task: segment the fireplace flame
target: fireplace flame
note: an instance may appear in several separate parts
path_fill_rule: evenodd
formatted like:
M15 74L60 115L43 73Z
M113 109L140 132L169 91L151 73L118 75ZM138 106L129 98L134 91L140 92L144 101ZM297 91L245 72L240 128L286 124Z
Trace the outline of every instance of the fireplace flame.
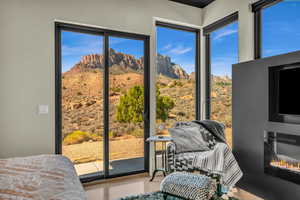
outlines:
M280 168L294 171L300 172L300 162L295 163L297 162L295 162L293 163L282 160L272 160L270 163L271 166Z

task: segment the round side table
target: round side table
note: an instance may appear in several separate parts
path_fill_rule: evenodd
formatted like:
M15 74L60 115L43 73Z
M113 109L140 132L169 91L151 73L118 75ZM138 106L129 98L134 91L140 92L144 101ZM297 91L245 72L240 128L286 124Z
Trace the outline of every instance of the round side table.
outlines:
M152 181L155 177L156 173L160 171L163 172L163 175L166 176L167 170L167 156L166 147L168 142L172 142L172 138L169 136L152 136L146 139L147 142L153 142L154 144L154 162L155 168L151 179L149 180ZM161 164L162 168L158 168L157 164L158 156L161 156ZM161 150L157 150L156 145L157 143L161 143Z

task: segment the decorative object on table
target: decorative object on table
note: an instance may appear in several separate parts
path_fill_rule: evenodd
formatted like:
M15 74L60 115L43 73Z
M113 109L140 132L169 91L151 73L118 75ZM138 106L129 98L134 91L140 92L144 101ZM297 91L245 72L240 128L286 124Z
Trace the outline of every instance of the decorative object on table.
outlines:
M165 135L165 134L167 130L165 125L164 124L160 124L157 128L157 132L156 135Z
M168 144L167 149L167 161L169 172L178 171L194 172L196 171L212 177L217 179L219 183L218 186L218 193L220 197L224 193L222 188L229 188L233 187L242 176L242 172L230 149L227 144L224 143L224 131L221 130L224 125L218 125L218 122L213 121L205 120L205 122L201 121L185 122L176 123L172 129L170 129L170 133L173 139L173 143ZM194 132L194 134L201 134L205 140L208 135L207 142L207 148L209 143L212 144L212 140L211 140L209 135L213 135L216 141L215 145L211 146L209 151L200 151L196 149L195 150L191 149L191 146L188 141L182 141L180 134L185 134L185 131L176 131L175 133L173 129L186 129L186 127L196 127L199 126L198 132ZM185 145L178 152L177 148L179 142L179 145ZM184 150L189 149L189 152Z
M216 180L212 179L209 177L204 175L196 174L181 172L175 172L165 177L165 178L161 183L160 190L164 193L170 194L176 196L181 197L185 199L202 200L209 200L215 194L217 186Z
M156 173L161 171L165 177L168 171L167 166L167 160L166 149L167 143L172 141L172 138L168 136L151 136L145 141L149 142L153 142L154 144L154 164L155 168L151 179L149 180L152 181L155 177ZM158 156L161 156L161 162L162 167L160 168L158 168L157 164ZM157 143L161 143L161 148L162 149L158 150L156 145Z

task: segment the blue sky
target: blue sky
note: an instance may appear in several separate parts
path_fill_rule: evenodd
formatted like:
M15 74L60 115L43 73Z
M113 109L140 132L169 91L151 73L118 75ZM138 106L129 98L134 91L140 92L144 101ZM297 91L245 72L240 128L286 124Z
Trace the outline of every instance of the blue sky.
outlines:
M263 39L262 45L263 47L262 51L263 57L270 56L293 51L300 49L300 0L286 0L270 7L263 9L262 16L263 27L262 32ZM179 64L189 73L195 72L195 42L196 38L194 33L170 29L169 28L157 27L157 52L171 57L172 62ZM216 75L225 76L223 75L231 76L231 65L238 62L238 23L236 22L215 31L211 34L211 55L212 73ZM101 36L63 31L62 34L62 60L63 72L67 71L79 61L83 55L92 54L102 54L103 37ZM110 47L117 51L132 55L139 59L143 54L143 44L141 41L110 37Z
M189 73L194 72L195 70L195 34L189 32L181 31L158 27L157 30L158 39L157 46L157 51L163 55L167 55L171 57L172 62L179 64ZM66 31L62 31L62 60L63 72L68 70L80 61L81 57L88 54L102 54L103 49L103 37L94 35ZM119 52L132 55L138 58L143 57L143 42L138 40L134 40L114 37L110 37L109 40L110 47Z
M267 57L300 50L300 0L286 0L266 8L262 12L262 57ZM226 26L216 31L211 34L211 60L212 74L222 76L226 75L231 77L231 65L238 62L238 22Z
M66 31L62 31L61 39L62 47L62 70L63 72L67 71L71 68L77 63L78 63L83 55L93 54L97 54L102 53L103 36L102 38L102 36L86 34L73 32Z
M171 61L175 63L180 65L183 69L184 68L187 73L195 72L195 49L196 35L195 33L178 30L171 29L157 26L157 53L171 57Z
M262 56L265 57L276 55L293 51L300 50L300 0L287 0L276 4L270 7L263 9L262 16L262 34L263 38L262 49Z
M144 54L144 42L139 40L128 39L115 37L111 37L109 38L109 42L110 48L111 48L118 52L135 56L137 58L141 58Z
M211 72L213 75L222 76L227 76L231 77L232 69L232 64L234 64L238 62L238 22L233 22L235 23L230 24L211 33Z
M75 32L63 31L62 34L62 71L65 72L72 68L75 64L79 62L82 56L90 54L103 54L103 36L80 33ZM137 59L144 55L143 54L143 42L141 41L114 37L110 37L109 40L110 48L114 49L118 52L134 55Z

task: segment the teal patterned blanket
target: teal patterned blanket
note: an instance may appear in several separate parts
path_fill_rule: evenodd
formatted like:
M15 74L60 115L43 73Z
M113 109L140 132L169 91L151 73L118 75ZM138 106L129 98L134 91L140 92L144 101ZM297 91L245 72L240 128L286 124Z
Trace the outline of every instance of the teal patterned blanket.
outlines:
M118 200L188 200L186 199L185 199L177 197L171 195L165 194L161 192L152 192L154 193L150 193L141 195L136 195L128 197L125 197ZM209 200L226 200L222 198L221 198L216 195ZM240 200L238 199L231 197L230 196L229 200Z

